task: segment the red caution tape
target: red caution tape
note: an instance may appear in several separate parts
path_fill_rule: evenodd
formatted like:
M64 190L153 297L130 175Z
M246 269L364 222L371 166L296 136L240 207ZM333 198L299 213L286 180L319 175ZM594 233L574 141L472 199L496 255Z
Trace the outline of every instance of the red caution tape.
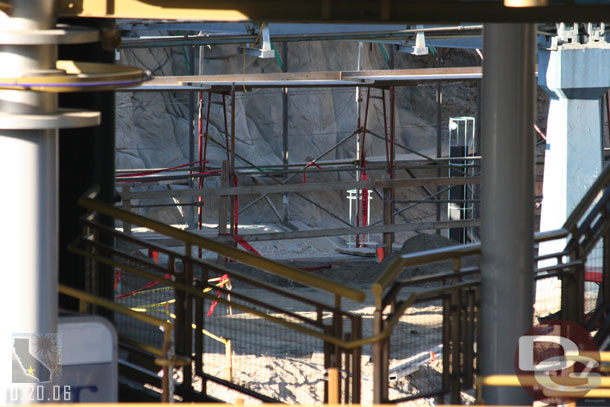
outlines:
M153 281L148 283L142 287L125 294L115 297L116 300L124 299L144 290L151 288L159 284L159 281ZM170 278L170 274L166 274L163 278L165 279L169 279Z
M218 286L222 286L227 283L230 282L229 278L227 274L224 274L221 278L218 284ZM212 315L217 305L217 301L214 301L211 305L208 311L207 315L208 317ZM221 298L221 292L219 289L217 293L217 298Z

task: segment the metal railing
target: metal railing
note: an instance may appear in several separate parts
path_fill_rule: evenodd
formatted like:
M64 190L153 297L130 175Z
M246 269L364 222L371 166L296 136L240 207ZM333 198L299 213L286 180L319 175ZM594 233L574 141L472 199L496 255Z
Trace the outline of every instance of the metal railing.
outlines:
M129 308L159 313L174 320L176 353L190 358L193 363L183 367L181 386L198 387L205 393L208 382L266 401L281 400L281 396L267 392L263 383L251 384L246 378L266 376L263 382L286 382L286 377L272 378L263 365L252 364L253 360L263 359L270 372L281 352L287 357L286 349L300 349L301 353L290 357L292 365L311 365L316 373L307 395L288 395L283 401L304 404L323 402L328 399L328 385L325 378L326 368L337 367L342 371L340 389L343 402L360 403L362 355L366 346L372 345L374 403L397 402L420 397L449 394L452 403L460 402L463 392L473 388L478 367L476 350L479 334L479 281L481 246L477 243L398 256L370 287L375 301L372 335L364 338L361 317L342 310L342 299L360 302L364 300L363 292L234 248L97 201L94 190L80 199L79 204L90 211L82 220L84 227L83 235L69 249L90 259L122 270L127 291L139 292L120 301ZM561 229L537 234L534 239L536 246L553 241L567 241L562 250L536 256L536 281L557 279L560 295L544 294L550 318L557 309L563 318L576 321L584 319L584 272L587 257L602 238L608 238L610 193L606 191L610 178L610 172L607 167ZM119 230L102 225L96 219L100 214L116 220L145 227L182 243L184 253L140 240ZM274 276L275 281L265 282L256 276L196 258L190 254L199 247ZM405 269L446 261L440 269L453 271L401 281L400 276ZM309 287L327 298L328 302L279 287L278 280ZM138 253L149 250L161 253L166 260L158 264ZM225 276L233 283L233 290L215 286L210 281ZM247 359L262 349L274 348L276 344L284 351ZM99 236L111 236L123 244L112 247L103 244ZM159 285L140 294L138 287ZM608 279L604 279L602 292L607 293ZM604 250L604 273L609 256ZM538 309L538 317L549 317ZM121 320L116 323L121 333ZM121 249L131 245L132 251ZM278 338L288 338L280 344Z
M360 396L360 346L353 346L354 341L362 340L362 317L341 310L342 299L360 302L365 298L363 292L308 273L168 226L102 203L95 199L95 191L91 191L78 202L91 211L82 218L83 235L68 248L96 263L106 264L121 272L121 289L115 301L142 315L159 314L173 322L176 353L193 360L182 368L182 378L179 388L198 388L205 393L207 385L219 386L268 402L273 400L314 404L324 402L329 395L324 373L328 367L340 367L344 373L341 384L343 401L358 403ZM276 280L299 284L314 289L318 297L329 297L327 303L312 299L223 266L198 259L191 254L199 248L212 251L249 267L266 272ZM181 241L185 247L183 253L140 240L96 221L101 214L142 226ZM268 390L286 379L273 373L273 362L289 356L292 364L300 366L298 371L314 383L304 394L285 394ZM157 340L159 333L115 316L116 329L130 340L145 343ZM143 255L143 251L155 251L165 257L164 261L157 263ZM209 281L227 278L233 284L232 291ZM113 246L102 243L113 237L117 243Z
M341 368L340 393L342 402L358 403L360 399L363 359L363 349L372 344L374 348L404 327L404 314L409 307L427 301L439 301L440 292L437 288L412 295L404 301L393 301L392 313L384 316L382 326L376 327L371 336L363 337L362 317L342 310L343 299L359 302L365 298L363 292L184 231L97 201L94 189L79 200L79 204L90 211L82 218L83 234L69 246L70 250L87 258L91 269L99 262L121 271L120 289L117 293L116 302L142 314L159 314L168 321L173 321L176 353L193 361L181 368L181 381L176 389L196 388L203 393L215 386L268 402L278 400L302 404L317 403L327 401L329 390L324 373L329 367ZM268 391L269 384L280 385L287 377L266 377L261 384L251 379L269 376L281 352L294 365L308 366L310 387L306 394L282 396ZM119 222L126 222L150 229L183 243L184 252L159 246L98 222L98 216L108 216ZM271 283L256 276L191 256L200 247L274 276ZM150 346L150 342L158 339L160 333L142 326L134 326L115 316L118 331L130 340ZM329 298L326 304L313 296L277 287L280 280L291 284L302 284ZM406 374L399 362L410 363L410 355L400 354L392 372L397 381ZM233 288L217 287L211 281L225 277L231 280ZM374 358L374 387L379 388L379 362ZM142 253L156 251L163 259L157 263ZM276 349L275 354L257 355L263 349ZM410 398L414 392L399 391L400 398ZM455 285L454 290L467 289L471 283ZM105 244L110 236L116 241L114 246ZM288 355L296 350L301 353Z
M460 403L460 393L473 388L477 372L476 343L479 331L479 280L481 243L473 243L399 256L387 267L370 289L375 297L375 312L374 323L375 331L382 329L388 316L384 315L385 309L399 302L402 291L417 285L436 283L439 287L432 291L444 302L436 308L442 309L442 367L435 372L443 378L434 384L429 394L450 393L451 403ZM594 303L595 298L585 292L585 273L593 251L603 242L603 254L595 256L602 259L603 278L597 305L608 308L607 304L610 300L610 204L610 166L606 166L601 174L560 229L534 234L534 244L539 247L553 241L561 245L562 249L536 255L535 278L537 285L535 316L541 318L562 318L583 324L585 319L585 302ZM386 341L375 343L374 356L380 361L376 379L382 384L376 387L375 403L402 401L402 399L392 400L388 384L391 378L388 370L391 341L400 341L397 330ZM400 281L399 276L407 267L421 267L428 264L443 261L453 263L445 268L453 268L453 272L436 276ZM410 296L426 296L427 287ZM610 329L599 330L608 336ZM405 312L405 318L409 315L410 308ZM596 337L598 343L605 339ZM391 310L388 315L395 316Z
M152 327L162 329L162 345L160 348L125 337L119 336L120 341L128 344L156 356L155 361L158 366L162 367L163 375L161 379L162 393L161 402L169 402L172 394L171 381L169 380L171 368L175 366L180 366L190 362L190 360L176 356L174 350L172 335L174 326L167 321L134 311L129 308L116 303L61 284L59 286L59 293L75 298L79 300L79 312L86 313L89 304L105 308L112 311L124 315L129 318L140 321Z

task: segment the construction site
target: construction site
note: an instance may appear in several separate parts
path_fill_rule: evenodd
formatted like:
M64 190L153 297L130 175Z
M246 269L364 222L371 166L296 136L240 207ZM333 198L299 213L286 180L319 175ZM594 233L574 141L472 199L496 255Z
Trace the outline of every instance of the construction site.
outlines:
M449 405L610 406L610 239L610 71L610 4L607 0L401 1L322 0L306 3L269 1L11 0L0 3L0 109L0 165L4 198L0 213L2 258L7 272L7 289L0 303L8 310L1 336L12 362L0 363L2 404L73 403L186 403L434 406Z

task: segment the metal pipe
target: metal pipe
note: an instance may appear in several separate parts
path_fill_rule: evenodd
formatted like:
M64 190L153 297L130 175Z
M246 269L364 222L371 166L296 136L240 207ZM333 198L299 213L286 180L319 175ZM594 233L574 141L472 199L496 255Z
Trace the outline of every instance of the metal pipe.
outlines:
M534 222L532 205L534 193L534 138L533 126L535 114L535 58L536 33L534 24L486 24L484 28L484 41L485 59L483 63L482 106L482 158L481 233L482 237L481 298L482 331L481 356L481 372L483 376L514 373L514 352L520 338L532 325L533 275L533 242ZM484 395L485 404L531 404L531 399L523 389L485 388Z
M288 161L289 157L288 146L288 88L282 88L282 144L283 156L282 154L283 171L288 170ZM282 49L282 72L288 72L288 44L284 41ZM284 194L282 198L283 210L283 222L287 223L289 219L289 198L287 194ZM283 179L286 179L286 175L284 175Z
M449 27L432 27L391 31L367 31L351 33L324 33L271 35L270 40L275 43L282 42L340 40L388 40L386 41L414 38L419 31L430 34L442 34L431 38L445 38L459 36L465 37L470 36L478 36L482 27L481 25L460 25ZM211 45L232 44L242 44L255 43L258 35L236 34L223 34L211 35L200 32L198 35L184 36L141 37L137 38L126 37L122 39L121 48L145 48L154 47Z
M12 130L0 129L0 170L12 176L4 176L0 187L7 198L3 200L0 216L0 255L3 260L3 269L10 274L10 284L0 301L2 308L9 311L4 317L0 343L4 349L13 349L12 333L26 333L37 334L57 332L58 268L58 135L57 129L35 130ZM12 77L41 75L55 69L57 54L57 45L0 45L0 77ZM33 0L26 2L13 2L9 17L3 20L3 31L31 31L55 28L55 2L51 0ZM57 94L28 91L0 91L0 112L22 115L24 123L28 122L27 114L51 114L57 112ZM11 386L11 351L4 353L0 359L0 386Z

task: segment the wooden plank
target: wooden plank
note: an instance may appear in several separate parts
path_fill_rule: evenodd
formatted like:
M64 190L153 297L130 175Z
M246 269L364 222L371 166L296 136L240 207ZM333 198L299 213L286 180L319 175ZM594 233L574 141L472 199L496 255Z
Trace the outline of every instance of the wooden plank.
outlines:
M390 187L401 188L408 188L426 186L461 185L468 184L476 184L480 183L480 177L446 177L438 178L399 179L382 181L362 181L340 182L317 183L303 184L287 184L251 186L208 188L201 190L197 188L171 191L156 191L126 192L122 194L122 199L139 199L182 198L196 196L217 196L246 195L270 193L307 192L315 191L340 190L374 188L386 188Z

